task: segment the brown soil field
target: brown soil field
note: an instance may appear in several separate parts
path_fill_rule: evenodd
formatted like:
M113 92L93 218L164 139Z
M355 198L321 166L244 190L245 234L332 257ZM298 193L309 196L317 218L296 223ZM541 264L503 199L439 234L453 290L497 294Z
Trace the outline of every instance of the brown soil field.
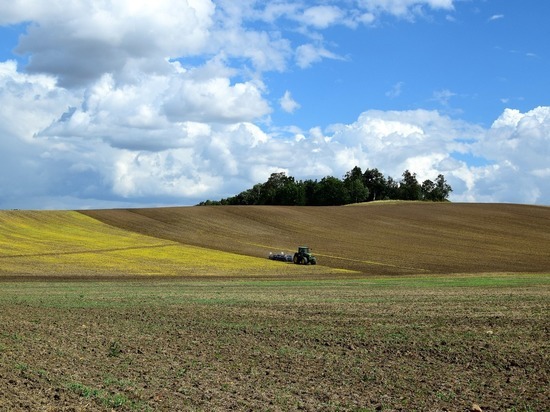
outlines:
M398 277L313 281L277 281L193 280L73 282L5 282L0 284L0 411L362 411L476 411L474 403L484 411L529 412L550 410L549 391L550 375L549 276L517 275L430 277Z
M385 202L345 207L196 207L68 212L0 212L0 411L318 411L335 412L448 411L521 412L550 411L550 208L520 205ZM268 252L293 251L301 243L312 247L320 265L304 266L266 260Z
M83 211L87 215L114 226L152 236L182 243L258 257L266 257L270 251L294 251L298 245L305 244L312 248L320 264L325 266L355 270L365 274L377 275L506 272L550 272L550 207L507 204L474 204L399 202L393 203L375 202L356 206L336 207L306 207L226 206Z

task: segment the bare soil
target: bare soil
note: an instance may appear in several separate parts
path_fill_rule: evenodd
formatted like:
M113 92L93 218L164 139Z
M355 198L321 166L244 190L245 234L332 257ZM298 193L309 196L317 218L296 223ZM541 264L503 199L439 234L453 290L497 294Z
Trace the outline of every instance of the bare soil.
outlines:
M262 274L256 278L235 276L139 277L108 273L88 277L54 270L24 278L7 272L0 280L0 411L353 411L472 411L474 403L484 411L549 411L550 343L550 208L519 205L397 203L325 208L265 207L200 207L91 211L81 212L111 225L158 238L251 256L266 257L270 251L291 251L303 243L313 248L321 265L336 269L353 269L359 273L301 271L299 275Z
M524 205L500 204L468 204L407 202L386 204L374 202L357 206L337 207L306 207L228 206L82 211L86 214L111 225L148 235L184 243L253 256L264 257L271 251L292 251L302 244L310 246L318 257L319 263L330 267L356 270L369 275L423 274L430 273L541 272L550 272L550 208Z
M550 380L549 279L539 275L521 278L496 276L489 279L480 277L417 279L413 278L325 281L213 281L205 282L173 280L162 282L5 282L0 297L0 411L107 411L111 410L132 411L258 411L470 411L475 402L485 411L549 411L548 385Z

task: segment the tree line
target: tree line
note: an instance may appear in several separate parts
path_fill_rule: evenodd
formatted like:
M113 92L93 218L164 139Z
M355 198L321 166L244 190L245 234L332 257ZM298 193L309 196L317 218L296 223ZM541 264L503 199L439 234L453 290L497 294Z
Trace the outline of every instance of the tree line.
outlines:
M446 201L452 189L441 173L434 181L428 179L419 184L416 174L406 170L402 173L402 177L398 182L391 177L386 177L377 169L368 169L363 172L360 167L356 166L341 179L331 176L324 177L320 180L297 180L283 172L273 173L265 183L259 183L235 196L215 201L207 200L198 205L277 205L300 206L332 206L380 200L407 200Z

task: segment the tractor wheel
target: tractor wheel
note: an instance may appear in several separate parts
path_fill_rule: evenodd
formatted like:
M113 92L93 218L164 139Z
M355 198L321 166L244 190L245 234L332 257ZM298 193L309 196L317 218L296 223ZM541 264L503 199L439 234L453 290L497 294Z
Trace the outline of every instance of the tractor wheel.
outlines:
M305 266L306 265L309 263L308 258L304 256L302 262Z
M298 264L300 263L299 258L297 254L295 254L293 258L293 262L294 264Z
M316 265L316 261L314 260L312 261L311 262L312 265Z

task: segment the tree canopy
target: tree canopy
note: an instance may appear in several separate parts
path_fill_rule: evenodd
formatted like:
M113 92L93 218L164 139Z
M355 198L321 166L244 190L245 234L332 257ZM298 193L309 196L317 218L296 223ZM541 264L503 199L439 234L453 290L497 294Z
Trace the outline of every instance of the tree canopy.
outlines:
M415 173L405 170L400 181L396 181L390 176L386 177L377 169L368 169L363 172L360 167L356 166L346 173L342 179L332 176L326 176L319 181L315 180L297 180L283 172L272 173L266 182L256 184L251 188L231 197L215 201L207 200L198 205L264 205L329 206L373 201L378 200L400 200L447 201L452 189L442 174L438 175L435 181L427 180L420 184Z

